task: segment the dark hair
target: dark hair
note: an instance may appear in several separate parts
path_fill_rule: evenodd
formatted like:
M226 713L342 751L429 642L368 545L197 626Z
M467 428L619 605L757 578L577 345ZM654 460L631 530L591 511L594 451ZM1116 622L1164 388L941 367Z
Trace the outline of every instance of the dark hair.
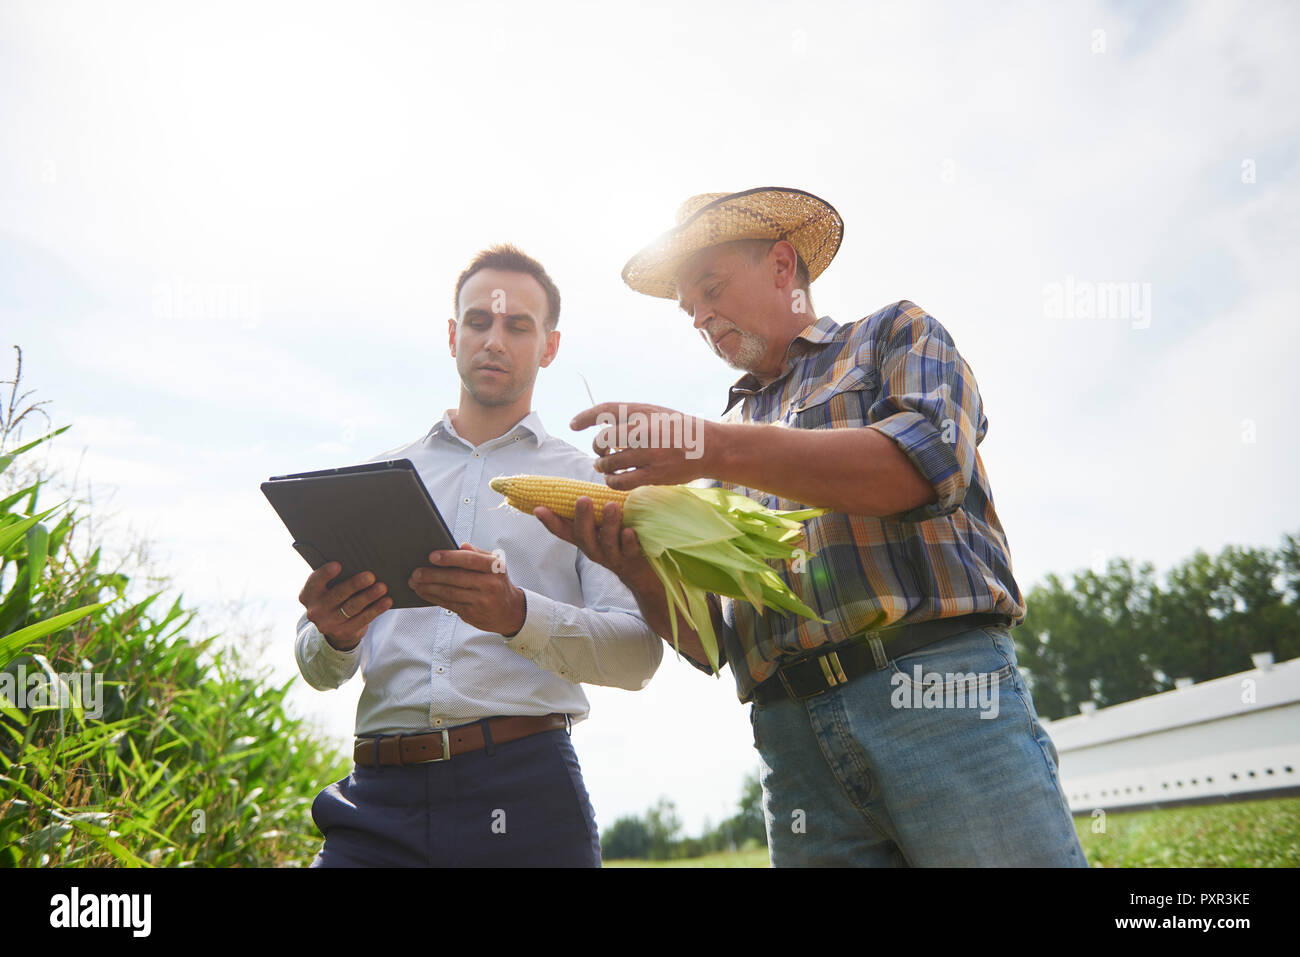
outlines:
M557 327L560 310L560 295L557 287L540 263L511 244L497 244L478 253L470 264L460 275L456 283L454 299L454 315L459 317L459 296L463 286L474 274L483 269L493 269L529 274L539 283L546 295L549 313L544 320L546 328L551 331Z
M759 264L779 239L749 239L735 241L730 244L741 250L751 265ZM802 258L796 250L796 288L800 288L806 291L810 291L810 280L807 267Z

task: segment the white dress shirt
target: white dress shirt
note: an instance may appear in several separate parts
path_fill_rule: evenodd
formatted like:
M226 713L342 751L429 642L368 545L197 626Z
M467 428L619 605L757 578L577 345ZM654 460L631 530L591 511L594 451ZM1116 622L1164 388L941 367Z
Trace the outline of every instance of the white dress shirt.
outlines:
M588 455L546 432L534 411L503 435L475 447L457 435L447 414L419 441L380 453L367 461L410 458L458 544L467 542L483 550L503 550L509 580L524 591L527 605L523 628L511 638L475 629L444 607L390 609L373 620L361 642L349 652L332 648L305 614L299 619L295 649L299 668L307 683L319 690L337 688L361 669L365 685L357 707L356 735L440 730L492 716L568 713L575 722L586 717L590 706L579 682L638 690L648 684L662 658L663 641L647 626L632 595L611 571L591 561L576 547L549 533L538 519L504 504L504 498L488 486L493 477L518 474L554 475L604 483Z

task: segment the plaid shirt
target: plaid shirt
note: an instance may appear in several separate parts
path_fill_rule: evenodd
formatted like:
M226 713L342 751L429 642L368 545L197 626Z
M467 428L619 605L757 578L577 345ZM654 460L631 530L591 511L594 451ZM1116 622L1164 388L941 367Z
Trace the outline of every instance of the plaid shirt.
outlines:
M884 627L976 613L1002 613L1018 623L1026 607L1013 575L1008 544L993 504L990 485L977 449L988 428L974 377L945 328L915 304L903 300L844 327L824 316L805 328L788 347L786 373L764 387L748 374L733 384L723 422L766 423L812 429L872 427L893 440L937 491L937 502L884 518L833 512L805 523L811 554L798 574L786 562L771 563L796 594L830 623L825 625L795 615L767 610L760 615L746 602L720 597L724 628L720 637L743 702L791 656ZM747 488L711 481L776 509L800 509L806 505Z

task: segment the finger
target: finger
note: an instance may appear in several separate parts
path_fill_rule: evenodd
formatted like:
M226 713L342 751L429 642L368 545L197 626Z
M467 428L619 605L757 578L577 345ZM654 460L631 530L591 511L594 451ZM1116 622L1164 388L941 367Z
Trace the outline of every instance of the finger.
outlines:
M533 511L534 516L538 518L547 530L557 537L571 544L576 544L574 536L574 523L570 520L562 519L550 509L544 506L538 506Z
M497 576L490 570L472 570L451 567L439 568L424 567L414 570L409 581L412 585L447 586L476 589L484 587L486 581Z
M598 417L603 414L607 414L617 417L619 405L616 401L599 404L578 413L570 422L570 429L580 431L596 424Z
M321 598L322 603L329 607L339 607L358 593L372 586L376 581L375 575L367 570L357 574L329 589ZM358 611L364 606L358 606Z
M657 450L646 448L630 448L625 450L613 453L598 460L594 465L595 470L606 475L625 469L643 467L650 465Z
M456 550L440 550L432 552L429 557L430 564L436 568L449 569L459 568L480 571L491 571L495 556L490 552L485 552L469 546Z
M387 591L385 584L381 582L376 582L371 586L352 596L337 606L336 612L341 621L349 621L361 614L373 603L380 599Z
M639 538L635 530L631 528L622 528L621 533L622 545L623 553L626 558L634 559L642 557L642 551L639 542Z
M601 429L593 439L592 446L593 450L597 456L604 457L616 451L617 431L612 425Z
M642 486L660 484L673 484L666 481L661 481L660 477L662 473L661 469L652 466L638 468L606 476L606 484L609 488L620 491L629 491Z
M669 412L673 410L645 403L632 403L615 401L598 404L575 415L570 424L571 430L580 431L597 423L600 416L605 415L617 422L623 421L628 414L660 411Z
M621 506L616 502L610 502L605 504L599 533L601 549L606 556L614 558L620 555L619 533L622 525L621 516Z
M386 595L378 600L371 603L358 614L350 616L346 624L356 629L364 631L372 621L385 611L392 607L394 600L391 596Z
M601 555L596 532L594 502L592 498L584 495L578 497L575 503L574 528L575 543L589 557L598 560Z
M412 590L423 599L446 608L462 607L468 604L481 595L481 590L474 588L462 588L457 586L441 584L411 584Z
M325 592L327 583L341 571L341 565L337 562L328 562L311 572L299 596L300 603L309 606Z

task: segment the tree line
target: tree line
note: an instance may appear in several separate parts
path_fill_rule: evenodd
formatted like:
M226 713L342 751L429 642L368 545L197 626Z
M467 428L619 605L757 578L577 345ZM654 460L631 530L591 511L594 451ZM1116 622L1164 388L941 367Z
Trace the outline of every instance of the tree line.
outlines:
M766 835L762 805L762 790L757 774L752 773L745 779L737 812L714 827L705 824L704 833L699 837L682 836L682 824L673 801L664 796L641 816L627 815L617 818L610 827L601 831L602 858L606 860L631 859L654 860L687 859L714 853L749 849L766 846Z
M1053 573L1028 592L1026 620L1013 631L1019 661L1040 716L1055 719L1078 713L1080 703L1092 701L1100 708L1172 689L1180 677L1199 682L1251 669L1253 653L1271 652L1277 662L1300 656L1300 536L1287 534L1278 549L1227 546L1213 557L1200 549L1159 578L1149 563L1139 565L1127 559L1111 559L1104 570L1075 571L1068 584Z

